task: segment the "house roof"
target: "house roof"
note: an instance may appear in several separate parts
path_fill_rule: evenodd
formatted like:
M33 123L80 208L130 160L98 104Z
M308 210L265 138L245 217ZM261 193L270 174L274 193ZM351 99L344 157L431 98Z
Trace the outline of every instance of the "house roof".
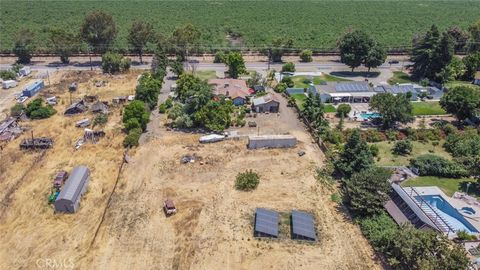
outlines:
M274 95L268 94L267 95L256 98L252 100L253 105L256 106L269 103L270 102L274 102L279 103L279 101L273 96Z
M73 202L77 201L77 200L80 195L83 188L86 183L86 179L90 176L90 170L85 166L79 166L74 168L71 174L67 180L58 197L57 196L57 200L62 200L60 199L68 200Z
M246 85L245 81L238 79L210 79L207 83L214 86L214 95L222 95L233 99L239 97L244 99L251 94L249 90L251 89Z

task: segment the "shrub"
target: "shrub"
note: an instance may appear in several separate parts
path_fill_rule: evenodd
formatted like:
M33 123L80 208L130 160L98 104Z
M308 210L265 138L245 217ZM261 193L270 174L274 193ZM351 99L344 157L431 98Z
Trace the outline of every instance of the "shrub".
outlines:
M165 102L164 101L165 107L166 109L170 109L173 105L173 99L170 97L168 97Z
M462 240L477 240L477 237L474 235L470 235L467 231L463 230L461 230L457 232L457 239Z
M389 141L393 141L396 140L399 133L398 131L392 130L387 130L385 133L386 137Z
M11 116L15 117L19 117L24 111L25 110L25 106L22 104L17 104L13 106L10 110L10 112Z
M93 122L93 126L99 125L103 126L104 125L108 122L108 116L104 114L98 114L95 118Z
M226 56L224 52L222 51L217 51L215 54L215 56L213 62L216 63L224 63L225 61Z
M417 168L421 176L433 176L444 177L459 178L468 176L468 172L462 166L457 163L448 160L442 157L430 154L426 154L417 157L413 159L411 159L410 163L411 167Z
M294 87L294 83L291 77L287 76L284 76L281 81L281 83L287 84L285 85L290 88Z
M294 63L290 62L287 63L282 66L282 68L281 72L295 72L295 67Z
M108 52L103 55L102 56L102 69L104 73L109 73L113 74L121 72L125 72L129 70L130 66L130 59L126 58L119 54L110 52Z
M3 80L12 80L16 79L16 73L14 71L10 70L3 70L1 71L0 72L0 78Z
M401 141L397 141L394 146L392 150L393 153L397 155L409 155L412 151L413 147L412 143L408 140L403 140Z
M453 125L449 123L443 126L443 130L446 135L454 134L458 133L458 129Z
M311 62L313 61L312 56L312 51L310 50L302 50L300 54L300 58L302 62Z
M275 92L280 93L284 93L287 88L287 85L284 83L280 83L276 85L274 89Z
M332 144L338 145L342 142L343 136L342 138L342 133L340 130L334 129L326 129L322 136L321 136L323 140Z
M370 151L374 157L377 157L379 153L379 149L377 145L373 144L371 145L370 146Z
M236 189L245 191L249 191L254 189L258 186L259 182L259 175L251 170L248 170L244 172L237 175L235 185Z
M141 126L137 118L130 118L124 123L125 127L125 129L129 131L129 130L141 128Z
M163 103L159 105L159 113L163 114L166 113L167 108L165 107L167 107L165 103Z
M368 129L361 135L363 135L362 137L368 142L377 142L384 141L385 139L385 137L383 133L373 129Z
M33 119L43 119L48 118L54 114L56 113L56 111L51 105L43 106L43 101L41 98L37 98L28 104L25 110L26 115L30 118Z
M351 106L348 104L340 104L337 108L337 115L340 116L346 117L350 112L351 110Z
M128 134L125 138L123 142L124 147L129 147L138 146L139 144L139 139L142 132L143 131L139 128L135 128L135 129L130 130Z

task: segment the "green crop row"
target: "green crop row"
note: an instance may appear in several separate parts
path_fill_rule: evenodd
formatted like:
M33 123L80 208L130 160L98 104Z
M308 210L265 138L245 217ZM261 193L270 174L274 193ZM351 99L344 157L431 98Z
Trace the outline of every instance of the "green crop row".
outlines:
M452 26L458 26L465 29L476 20L480 19L480 1L459 0L453 1L433 1L429 0L407 1L334 1L320 0L298 1L275 1L271 0L253 1L104 1L97 0L81 1L40 1L2 0L0 4L0 51L7 52L13 48L13 35L21 28L28 28L34 31L38 51L49 51L48 30L52 27L65 28L77 33L85 13L94 10L101 10L112 14L120 30L115 45L116 49L129 50L126 36L133 20L150 21L158 32L168 37L176 27L190 22L195 25L203 32L198 46L208 50L232 46L231 41L227 37L228 32L242 37L234 43L254 50L264 46L268 46L274 37L285 37L292 38L296 49L308 48L322 50L334 48L338 37L349 28L363 29L375 37L389 49L409 47L414 34L425 32L433 22L442 29Z

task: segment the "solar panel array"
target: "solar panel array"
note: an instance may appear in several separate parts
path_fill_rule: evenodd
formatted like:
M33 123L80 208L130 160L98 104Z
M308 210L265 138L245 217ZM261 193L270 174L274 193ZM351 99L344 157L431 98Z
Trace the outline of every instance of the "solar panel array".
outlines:
M255 234L259 234L262 236L268 235L274 237L278 237L278 229L279 215L277 212L269 210L262 208L257 208L256 210L255 225Z
M316 241L316 236L314 224L314 220L312 215L307 213L295 210L292 210L292 238Z
M345 83L338 83L335 87L336 92L366 92L370 91L370 87L369 87L368 83L364 82L351 82Z

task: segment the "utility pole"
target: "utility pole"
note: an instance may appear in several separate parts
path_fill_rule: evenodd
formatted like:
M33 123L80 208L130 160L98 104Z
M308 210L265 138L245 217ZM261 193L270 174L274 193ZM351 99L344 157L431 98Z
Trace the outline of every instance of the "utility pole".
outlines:
M268 51L268 66L267 70L270 70L270 66L271 52L271 48L269 48Z
M90 70L93 71L93 68L91 54L91 46L88 46L88 52L90 63Z

